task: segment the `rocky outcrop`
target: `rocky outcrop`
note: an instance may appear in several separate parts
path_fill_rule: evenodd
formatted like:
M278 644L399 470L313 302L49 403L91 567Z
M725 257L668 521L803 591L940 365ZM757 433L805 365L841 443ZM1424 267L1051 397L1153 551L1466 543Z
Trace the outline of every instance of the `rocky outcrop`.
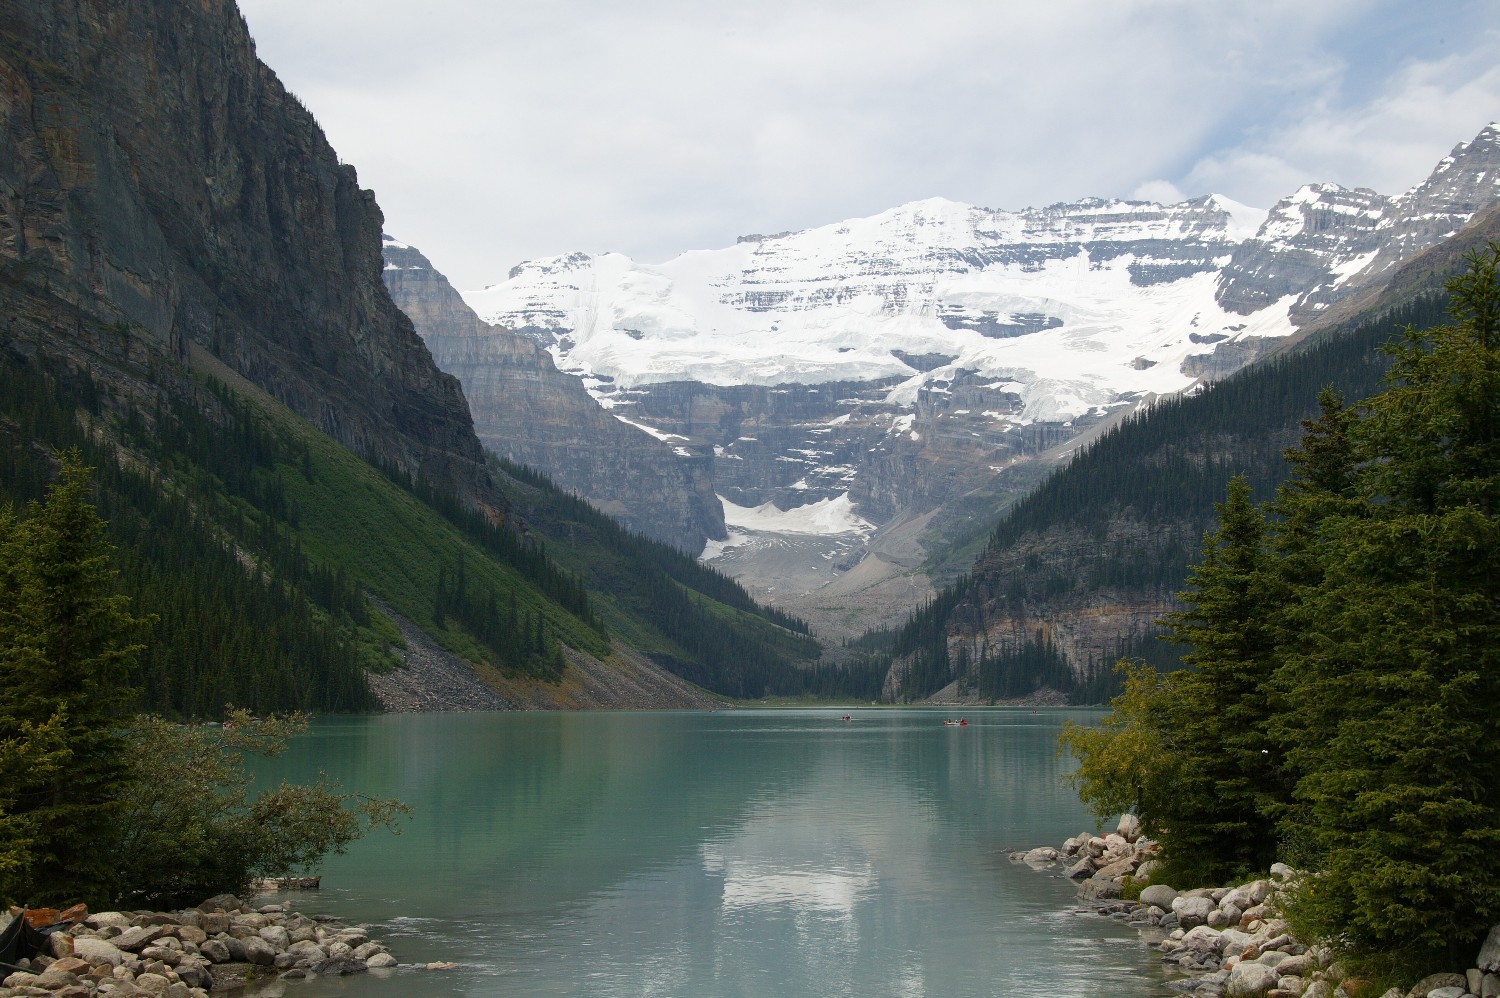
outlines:
M459 378L474 416L476 434L488 450L518 463L542 470L561 486L585 498L630 529L695 554L702 550L706 540L725 538L723 511L713 489L711 452L692 453L681 441L665 441L602 410L577 378L559 373L550 355L529 338L481 322L440 272L417 250L387 237L384 243L384 281L394 301L409 316L441 369Z
M340 162L311 115L256 56L254 44L232 0L172 4L151 0L15 0L0 9L0 283L6 303L4 338L11 350L46 350L128 378L148 369L157 380L196 343L355 451L433 480L474 488L481 455L457 381L442 373L380 282L380 210L351 167Z
M241 987L251 980L277 976L288 981L316 976L343 976L368 971L387 972L399 964L384 944L371 940L367 931L324 916L309 917L290 911L290 904L272 903L255 906L230 895L219 895L194 908L171 912L98 912L46 935L46 951L21 960L21 969L5 976L0 997L25 995L112 996L154 995L169 998L203 998L209 992Z

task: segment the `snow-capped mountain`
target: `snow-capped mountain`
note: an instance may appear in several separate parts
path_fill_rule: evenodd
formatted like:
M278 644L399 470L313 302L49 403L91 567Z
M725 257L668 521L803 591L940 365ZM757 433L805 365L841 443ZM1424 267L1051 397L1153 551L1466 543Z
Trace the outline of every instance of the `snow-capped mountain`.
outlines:
M1179 392L1244 365L1351 293L1380 280L1396 263L1456 232L1478 209L1500 198L1500 127L1490 125L1442 161L1427 180L1398 197L1313 183L1263 211L1212 194L1173 205L1093 199L1019 211L992 210L935 198L800 232L742 237L734 247L693 251L653 266L616 254L576 254L522 263L503 282L464 297L484 319L534 338L614 416L668 437L682 454L714 455L715 490L735 507L793 507L846 497L862 519L876 524L931 509L1003 467L1061 442L1150 395Z

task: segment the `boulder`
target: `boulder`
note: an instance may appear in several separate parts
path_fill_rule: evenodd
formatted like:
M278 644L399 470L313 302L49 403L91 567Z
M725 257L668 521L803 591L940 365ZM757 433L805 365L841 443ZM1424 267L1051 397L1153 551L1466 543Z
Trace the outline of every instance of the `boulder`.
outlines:
M1481 990L1477 993L1483 998L1500 998L1500 974L1490 972L1486 972L1483 977L1481 985Z
M256 936L243 941L246 961L252 964L264 966L269 966L273 964L277 953L275 948L265 940Z
M1121 886L1112 880L1092 877L1080 883L1079 893L1083 898L1099 900L1119 898L1123 892Z
M1435 973L1424 978L1415 985L1407 994L1410 998L1431 998L1432 992L1451 987L1456 987L1460 989L1458 993L1462 995L1466 990L1466 977L1455 973Z
M231 954L225 942L217 939L210 939L199 946L199 952L213 963L227 963L231 961Z
M1172 902L1172 910L1177 916L1181 925L1186 929L1206 924L1210 915L1218 909L1211 897L1180 896Z
M1165 910L1171 910L1173 903L1179 894L1168 885L1160 884L1154 884L1145 888L1140 895L1140 901L1143 905L1160 907Z
M398 965L397 960L389 953L382 952L373 954L365 961L368 968L374 969L394 967Z
M1127 812L1121 815L1117 828L1117 834L1129 842L1134 842L1139 836L1141 832L1141 824L1139 819L1136 815Z
M95 938L81 937L74 940L74 951L77 956L92 965L106 963L113 967L118 966L126 959L126 954L110 942Z
M1068 879L1079 880L1087 878L1092 876L1094 872L1094 866L1092 860L1085 858L1080 860L1065 870L1065 875Z
M1466 986L1458 986L1454 985L1432 989L1426 993L1426 998L1461 998L1468 993Z
M1112 879L1125 876L1134 872L1137 864L1133 856L1127 856L1100 868L1094 875L1101 879Z
M1051 847L1039 847L1030 850L1024 854L1023 860L1029 864L1048 863L1058 860L1059 852Z
M243 907L243 903L235 896L228 894L221 894L207 900L197 906L199 911L206 913L219 912L234 912Z
M1253 995L1257 998L1278 985L1279 978L1275 970L1262 964L1252 962L1237 964L1231 971L1225 983L1224 992L1226 998L1249 998Z
M154 973L142 973L135 978L135 986L141 991L154 995L165 995L171 983L167 977Z
M1500 972L1500 924L1491 928L1487 937L1480 950L1476 965L1481 970L1487 972Z
M1284 976L1308 977L1319 968L1317 962L1310 954L1303 954L1289 957L1277 965L1278 972Z
M182 942L198 946L208 938L208 934L199 927L185 924L178 927L175 934Z
M137 952L166 934L166 929L158 924L153 926L135 926L125 929L119 936L113 937L110 941L119 949L132 952Z
M289 935L286 929L278 925L268 925L259 930L259 936L277 950L286 949L290 943Z

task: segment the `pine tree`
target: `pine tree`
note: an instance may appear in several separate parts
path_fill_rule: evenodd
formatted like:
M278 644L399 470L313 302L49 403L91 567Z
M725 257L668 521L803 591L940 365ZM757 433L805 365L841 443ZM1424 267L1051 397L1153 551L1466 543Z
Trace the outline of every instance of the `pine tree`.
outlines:
M125 597L115 594L111 550L103 535L103 522L90 503L90 476L75 452L63 458L61 473L42 504L32 503L27 517L18 522L8 514L0 530L0 702L0 743L25 739L43 729L56 732L72 757L66 770L45 767L14 774L13 814L22 817L33 835L28 874L18 891L19 899L32 904L107 901L113 870L103 848L125 778L120 722L135 693L125 682L140 647L133 640L144 622L128 614Z
M1166 746L1175 758L1173 786L1156 801L1155 814L1169 867L1180 882L1219 882L1235 874L1266 869L1275 858L1275 837L1266 834L1265 811L1291 794L1273 757L1266 729L1266 687L1276 662L1272 615L1281 598L1267 545L1265 521L1243 476L1230 481L1225 502L1218 506L1220 527L1205 538L1203 561L1190 572L1190 589L1179 596L1189 608L1166 618L1171 639L1192 646L1182 660L1191 669L1170 675L1155 701Z
M1500 330L1499 247L1491 244L1450 287L1454 323L1423 334L1410 329L1396 346L1387 390L1366 402L1364 416L1351 428L1358 467L1352 481L1357 505L1323 518L1316 542L1323 577L1307 590L1292 618L1302 631L1281 669L1299 728L1322 738L1304 740L1292 759L1300 773L1295 838L1323 871L1303 891L1300 913L1316 926L1341 935L1357 953L1390 955L1411 973L1438 965L1464 966L1489 925L1500 919L1500 664Z

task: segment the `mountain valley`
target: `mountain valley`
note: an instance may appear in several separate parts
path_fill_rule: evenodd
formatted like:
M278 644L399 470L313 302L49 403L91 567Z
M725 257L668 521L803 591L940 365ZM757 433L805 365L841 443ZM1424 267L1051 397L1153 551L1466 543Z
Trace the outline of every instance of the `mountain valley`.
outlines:
M1212 195L1172 205L1093 200L1006 213L935 199L803 232L745 236L732 248L688 252L659 265L578 253L520 264L500 283L466 295L461 341L424 324L420 307L408 307L442 368L460 376L487 448L549 474L634 528L703 556L769 602L806 617L835 639L890 624L967 568L995 516L1093 438L1152 400L1196 390L1319 328L1384 286L1400 262L1449 237L1500 196L1500 132L1492 124L1439 163L1427 180L1398 197L1313 183L1261 212ZM397 298L431 264L388 241L385 278ZM526 370L529 413L567 402L556 433L514 416L520 389L496 387ZM600 438L602 413L614 418L602 449L580 441Z

